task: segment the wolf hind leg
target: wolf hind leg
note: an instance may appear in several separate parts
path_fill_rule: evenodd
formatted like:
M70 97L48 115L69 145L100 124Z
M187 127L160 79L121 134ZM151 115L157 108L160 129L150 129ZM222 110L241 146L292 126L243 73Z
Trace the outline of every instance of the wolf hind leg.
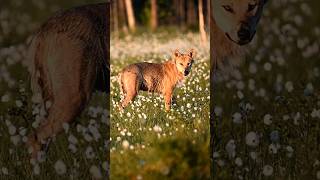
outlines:
M82 98L81 95L73 95L71 99L71 102L66 103L65 101L67 101L60 98L59 99L54 101L51 106L49 111L48 112L48 116L35 131L33 134L29 135L29 146L32 147L32 158L36 158L38 153L42 148L42 143L46 143L49 138L54 136L60 133L63 129L63 124L71 122L81 111L83 108L85 103L86 103L85 99L87 98Z
M139 83L139 78L136 73L133 73L129 72L125 75L127 78L122 81L123 89L125 92L124 98L121 103L121 107L124 108L132 101L133 101L138 93L139 89L140 81ZM124 74L122 75L123 77L124 75Z

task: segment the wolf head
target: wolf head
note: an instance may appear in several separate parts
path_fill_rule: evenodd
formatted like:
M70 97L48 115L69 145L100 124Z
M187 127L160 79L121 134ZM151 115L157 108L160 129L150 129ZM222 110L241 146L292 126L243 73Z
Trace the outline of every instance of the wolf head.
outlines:
M194 59L193 59L196 53L194 49L191 49L187 52L189 53L183 54L178 51L180 50L175 50L173 54L174 63L175 63L177 70L185 76L186 76L190 73L192 65L194 61Z
M217 26L224 32L226 37L235 43L240 45L244 45L249 43L253 38L256 32L256 28L262 14L263 7L268 0L212 0L211 4L213 11L212 15L215 21Z

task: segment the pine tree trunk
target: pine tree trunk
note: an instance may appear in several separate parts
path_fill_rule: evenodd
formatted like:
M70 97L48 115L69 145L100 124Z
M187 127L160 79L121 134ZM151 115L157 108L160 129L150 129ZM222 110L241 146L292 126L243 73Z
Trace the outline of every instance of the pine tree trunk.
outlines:
M190 26L196 25L196 15L195 11L194 0L188 0L187 3L187 25Z
M179 19L180 23L179 21L180 26L184 26L185 24L185 20L186 18L185 15L186 17L185 13L186 15L185 8L185 0L179 0Z
M111 1L112 4L111 5L112 9L111 7L112 23L112 29L116 37L118 36L119 32L118 27L119 29L118 18L118 10L117 1Z
M151 19L150 26L151 24L151 29L154 30L156 29L158 25L157 10L157 0L151 0L151 17L150 21Z
M198 5L199 21L199 27L201 39L202 44L205 44L207 40L205 29L204 21L203 10L203 0L198 0Z
M119 20L118 19L119 23L118 22L119 26L124 33L128 33L128 29L126 19L127 19L126 16L126 9L124 4L124 0L118 0L116 1L118 5L117 8L118 6L118 10L117 12Z
M130 0L125 0L125 4L127 13L128 22L130 31L133 32L135 31L135 19L132 5L132 1Z

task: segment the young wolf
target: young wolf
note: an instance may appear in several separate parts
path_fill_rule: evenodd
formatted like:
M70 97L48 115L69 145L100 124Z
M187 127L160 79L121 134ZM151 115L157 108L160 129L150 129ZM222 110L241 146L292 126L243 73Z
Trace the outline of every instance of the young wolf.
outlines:
M63 123L68 123L73 121L81 112L89 101L91 97L92 92L96 90L107 92L109 87L109 9L109 3L102 3L83 6L74 8L60 12L53 16L44 24L34 36L31 43L29 59L30 59L29 70L31 74L31 83L34 94L41 95L42 99L38 103L44 107L46 114L42 117L40 126L33 132L29 134L27 144L32 153L32 157L36 158L38 153L42 148L42 143L46 143L49 138L60 133L63 129Z
M121 93L125 95L120 105L121 110L127 106L130 102L134 100L139 90L159 93L164 96L165 103L165 107L166 111L169 111L171 107L172 97L173 92L176 85L184 79L190 73L193 62L194 62L195 50L191 49L188 53L184 54L180 53L177 49L173 54L173 58L170 60L163 63L147 63L147 62L132 64L128 66L122 70L118 77Z

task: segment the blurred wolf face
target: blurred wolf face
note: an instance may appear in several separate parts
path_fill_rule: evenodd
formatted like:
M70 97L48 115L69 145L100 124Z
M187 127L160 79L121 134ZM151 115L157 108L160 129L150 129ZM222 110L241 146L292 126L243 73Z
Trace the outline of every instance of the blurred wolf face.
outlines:
M267 0L213 0L211 5L213 10L212 14L215 21L218 27L225 33L226 37L235 43L241 45L247 44L252 40L254 36L256 31L256 27L262 14L263 7Z

